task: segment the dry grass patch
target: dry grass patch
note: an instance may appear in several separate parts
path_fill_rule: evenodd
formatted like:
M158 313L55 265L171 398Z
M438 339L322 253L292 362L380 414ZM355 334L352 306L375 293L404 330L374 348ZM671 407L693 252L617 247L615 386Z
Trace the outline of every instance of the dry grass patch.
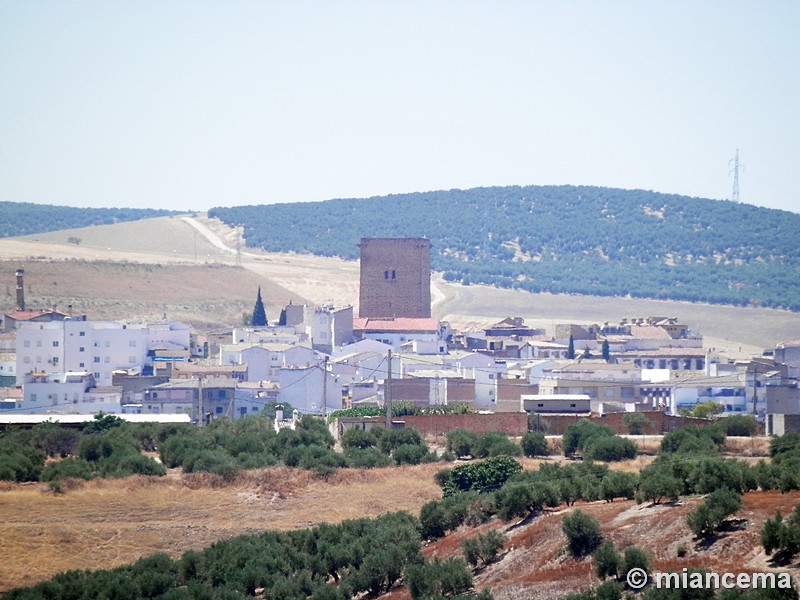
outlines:
M342 469L327 477L320 477L309 471L280 467L242 473L229 483L210 476L183 476L172 474L163 478L136 476L118 480L93 480L62 494L53 494L45 484L25 485L7 484L0 487L0 512L4 515L0 531L0 546L5 558L0 565L0 592L16 586L30 585L68 569L96 569L117 566L157 552L165 552L175 557L190 549L199 550L218 540L269 529L288 530L301 528L322 522L339 522L346 519L377 516L385 512L405 510L417 515L424 502L441 497L441 491L432 478L440 463L375 470Z

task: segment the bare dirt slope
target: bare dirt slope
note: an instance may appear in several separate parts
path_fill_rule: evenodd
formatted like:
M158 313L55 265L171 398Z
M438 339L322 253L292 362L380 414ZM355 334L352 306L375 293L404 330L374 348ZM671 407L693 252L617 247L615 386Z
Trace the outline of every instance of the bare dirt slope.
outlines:
M266 253L251 249L240 243L237 257L238 232L204 216L187 216L169 217L0 240L0 258L15 264L29 262L34 258L49 260L81 259L85 261L123 261L160 265L180 264L197 267L220 266L241 267L302 299L318 304L326 302L358 305L358 262L293 254ZM747 355L772 347L782 340L800 338L800 315L786 311L624 298L602 298L581 296L538 294L480 286L464 286L445 283L439 275L433 278L434 315L459 327L484 326L510 315L524 317L530 325L548 328L559 322L589 323L618 320L625 317L653 315L676 316L704 335L709 347L729 349ZM197 285L213 296L215 306L222 306L228 298L228 285ZM3 277L7 284L0 305L3 310L13 309L13 284L4 271ZM41 300L65 306L69 299L51 292ZM264 299L276 311L287 295L276 292L275 296ZM241 305L221 311L218 323L223 324L222 316L236 314ZM88 288L86 292L97 297L107 297L103 288ZM141 291L132 289L128 302L141 301ZM113 278L109 276L103 286L115 286ZM35 277L34 270L30 265L27 277ZM247 304L253 304L251 289Z
M521 524L504 524L495 520L477 530L464 528L429 546L424 551L429 557L438 556L442 558L461 555L461 543L467 538L497 527L507 535L507 541L498 561L476 571L475 584L478 589L490 588L496 600L549 600L598 585L601 581L595 576L590 558L575 560L566 551L566 538L561 529L562 518L578 508L600 521L603 536L613 541L618 551L630 545L641 547L652 557L654 571L681 571L684 567L710 570L721 574L726 572L743 573L787 571L796 578L800 573L799 564L775 565L765 555L759 541L760 531L765 520L779 510L786 516L800 500L800 493L755 492L744 495L745 508L730 520L724 531L708 542L697 542L685 522L686 515L701 502L701 498L685 498L675 505L636 505L633 501L598 502L549 511ZM404 588L385 595L386 600L410 600L411 596ZM679 547L684 547L685 556L680 559L677 555Z

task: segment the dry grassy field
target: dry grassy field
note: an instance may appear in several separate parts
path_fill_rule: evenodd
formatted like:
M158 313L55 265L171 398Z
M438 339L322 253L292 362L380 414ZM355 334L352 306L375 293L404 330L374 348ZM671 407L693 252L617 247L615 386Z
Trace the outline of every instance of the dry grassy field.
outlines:
M303 528L322 522L337 522L347 519L376 516L391 511L406 510L416 514L425 502L442 495L432 476L441 466L436 464L376 470L343 469L326 478L318 478L308 471L279 467L242 473L229 485L210 475L182 476L174 472L164 478L132 477L120 480L96 480L89 482L73 482L64 494L53 494L45 484L24 485L3 483L0 489L0 553L0 592L16 586L30 585L65 570L111 568L157 552L166 552L175 557L190 549L199 550L220 539L271 529L285 530Z
M241 245L237 261L237 232L203 216L185 215L0 240L0 309L14 310L14 268L25 265L30 306L65 308L67 304L80 305L94 318L143 319L158 313L202 327L217 327L239 322L243 311L252 309L256 286L262 285L270 319L275 319L287 300L358 305L358 263L330 258L261 252ZM704 336L708 347L748 356L788 339L800 339L800 315L786 311L637 299L538 294L480 286L464 286L447 283L434 274L432 294L434 315L459 327L482 327L510 315L524 317L529 324L551 330L554 324L566 322L587 323L612 322L626 317L651 315L676 316ZM79 244L69 243L70 238L81 240Z

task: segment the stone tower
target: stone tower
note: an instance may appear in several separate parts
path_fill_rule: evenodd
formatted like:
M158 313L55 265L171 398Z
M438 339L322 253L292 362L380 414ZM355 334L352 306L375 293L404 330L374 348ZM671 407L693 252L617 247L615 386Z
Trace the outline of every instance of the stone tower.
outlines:
M382 319L398 317L431 318L431 295L430 290L431 268L431 245L429 240L424 238L362 238L360 244L360 288L359 317Z

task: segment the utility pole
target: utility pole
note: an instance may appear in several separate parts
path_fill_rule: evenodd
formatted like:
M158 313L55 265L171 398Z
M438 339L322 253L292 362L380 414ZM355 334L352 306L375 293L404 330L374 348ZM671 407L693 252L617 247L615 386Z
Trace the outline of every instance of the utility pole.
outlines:
M202 427L204 423L203 395L203 380L202 375L198 375L198 410L199 412L198 427Z
M386 430L392 430L392 397L391 393L392 375L392 351L388 349L387 360L388 365L387 372L387 377L385 381L384 399L386 410Z
M326 416L327 404L327 376L328 356L325 356L324 359L322 377L323 375L322 398L322 414L324 418Z

